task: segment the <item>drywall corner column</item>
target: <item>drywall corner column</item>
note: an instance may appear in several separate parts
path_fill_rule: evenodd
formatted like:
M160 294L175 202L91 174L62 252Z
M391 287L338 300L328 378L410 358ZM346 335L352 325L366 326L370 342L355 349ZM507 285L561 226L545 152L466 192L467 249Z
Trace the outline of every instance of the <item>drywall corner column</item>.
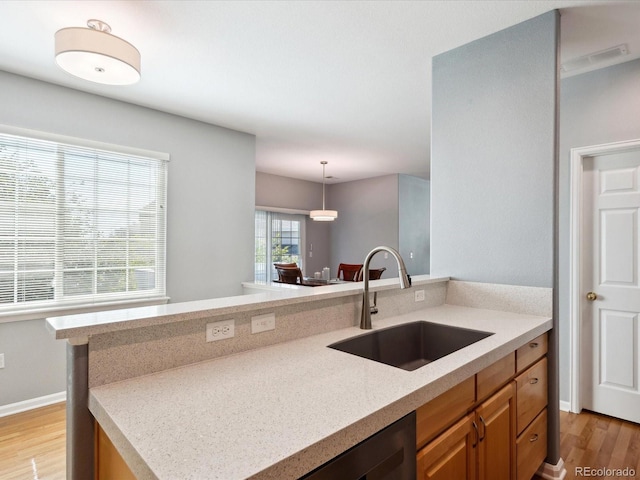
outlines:
M552 288L557 289L556 233L557 155L557 134L559 12L552 11L437 56L433 60L431 187L431 275L448 276L458 280ZM556 464L559 457L559 406L557 392L557 324L551 333L549 410L548 463Z

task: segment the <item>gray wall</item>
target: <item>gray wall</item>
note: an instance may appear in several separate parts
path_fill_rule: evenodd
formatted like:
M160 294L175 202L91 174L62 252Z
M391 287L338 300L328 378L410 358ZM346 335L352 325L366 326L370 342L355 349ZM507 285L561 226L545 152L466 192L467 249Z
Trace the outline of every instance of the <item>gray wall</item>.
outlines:
M550 331L548 375L549 384L547 462L556 466L560 457L559 404L559 368L557 195L558 63L559 17L556 10L433 58L433 89L431 183L432 191L431 274L448 275L460 280L554 288L554 328Z
M430 182L421 178L407 175L399 175L399 250L407 267L408 274L414 275L430 273L430 227Z
M640 138L640 59L565 79L561 83L560 108L560 184L559 208L560 214L559 296L560 330L560 400L569 401L570 386L569 381L569 344L570 340L569 317L570 292L569 288L570 248L569 232L570 224L570 149L575 148Z
M399 249L398 179L398 175L388 175L373 178L331 185L327 192L327 208L338 209L338 217L331 229L331 237L330 268L334 276L339 263L363 263L367 253L377 246L384 245ZM378 253L370 264L372 268L386 267L383 278L398 277L397 265L391 256L385 260L383 253Z
M326 185L326 208L338 210L338 219L333 222L315 222L309 219L306 223L307 242L307 256L304 270L309 275L327 266L331 269L332 276L336 276L339 263L362 263L367 253L377 245L392 246L400 251L410 274L423 274L429 272L429 182L421 178L405 175L390 175L369 179ZM256 205L262 206L306 210L321 209L322 184L257 172L256 177ZM373 258L373 267L387 267L388 271L384 272L383 278L397 277L397 266L393 259L385 259L382 253Z
M13 126L139 148L170 153L171 157L168 177L167 236L167 293L173 302L242 294L240 282L253 279L254 222L255 136L247 134L7 73L0 71L0 123ZM65 356L64 341L54 341L50 335L44 333L44 319L31 322L0 323L0 348L6 348L6 368L0 371L0 406L65 390Z
M556 57L555 11L533 19L433 58L433 81L431 194L431 274L448 275L460 280L544 287L553 287L554 227L554 194Z
M322 205L322 184L318 183L269 174L261 172L256 172L256 188L255 199L256 205L261 206L302 210L311 210L320 209ZM305 224L306 232L306 256L303 267L304 274L312 276L314 272L321 271L323 267L328 266L330 257L330 236L331 222L316 222L307 217Z

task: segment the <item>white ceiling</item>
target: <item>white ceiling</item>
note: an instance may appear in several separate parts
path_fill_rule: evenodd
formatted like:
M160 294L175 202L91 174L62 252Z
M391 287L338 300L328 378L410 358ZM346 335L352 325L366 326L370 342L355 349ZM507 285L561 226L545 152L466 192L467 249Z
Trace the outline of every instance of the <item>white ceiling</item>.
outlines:
M328 160L327 171L338 182L394 173L405 173L428 178L430 150L431 57L558 7L562 13L562 61L622 44L628 45L629 53L622 61L640 57L640 1L575 0L405 1L21 1L0 1L0 69L85 91L255 134L257 138L256 167L258 171L321 182L321 160ZM132 87L102 86L77 79L60 70L54 63L54 33L60 28L85 25L91 17L110 23L113 34L132 42L142 54L142 80Z

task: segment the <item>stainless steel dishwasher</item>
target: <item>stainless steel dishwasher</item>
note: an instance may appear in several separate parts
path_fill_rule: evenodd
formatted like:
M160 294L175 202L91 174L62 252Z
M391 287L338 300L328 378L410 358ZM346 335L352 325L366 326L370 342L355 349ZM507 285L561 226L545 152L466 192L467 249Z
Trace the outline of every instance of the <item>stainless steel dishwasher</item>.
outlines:
M416 422L415 411L390 425L301 478L305 480L416 480Z

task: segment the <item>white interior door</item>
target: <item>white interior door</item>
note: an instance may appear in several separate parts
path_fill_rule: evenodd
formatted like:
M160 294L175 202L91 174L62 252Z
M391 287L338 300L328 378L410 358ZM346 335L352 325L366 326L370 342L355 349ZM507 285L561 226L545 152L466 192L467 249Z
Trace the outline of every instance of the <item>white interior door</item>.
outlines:
M639 279L640 261L639 225L640 203L640 149L584 158L582 257L581 279L582 295L582 367L583 376L582 403L583 407L597 412L640 423L640 360L639 349L640 283Z

